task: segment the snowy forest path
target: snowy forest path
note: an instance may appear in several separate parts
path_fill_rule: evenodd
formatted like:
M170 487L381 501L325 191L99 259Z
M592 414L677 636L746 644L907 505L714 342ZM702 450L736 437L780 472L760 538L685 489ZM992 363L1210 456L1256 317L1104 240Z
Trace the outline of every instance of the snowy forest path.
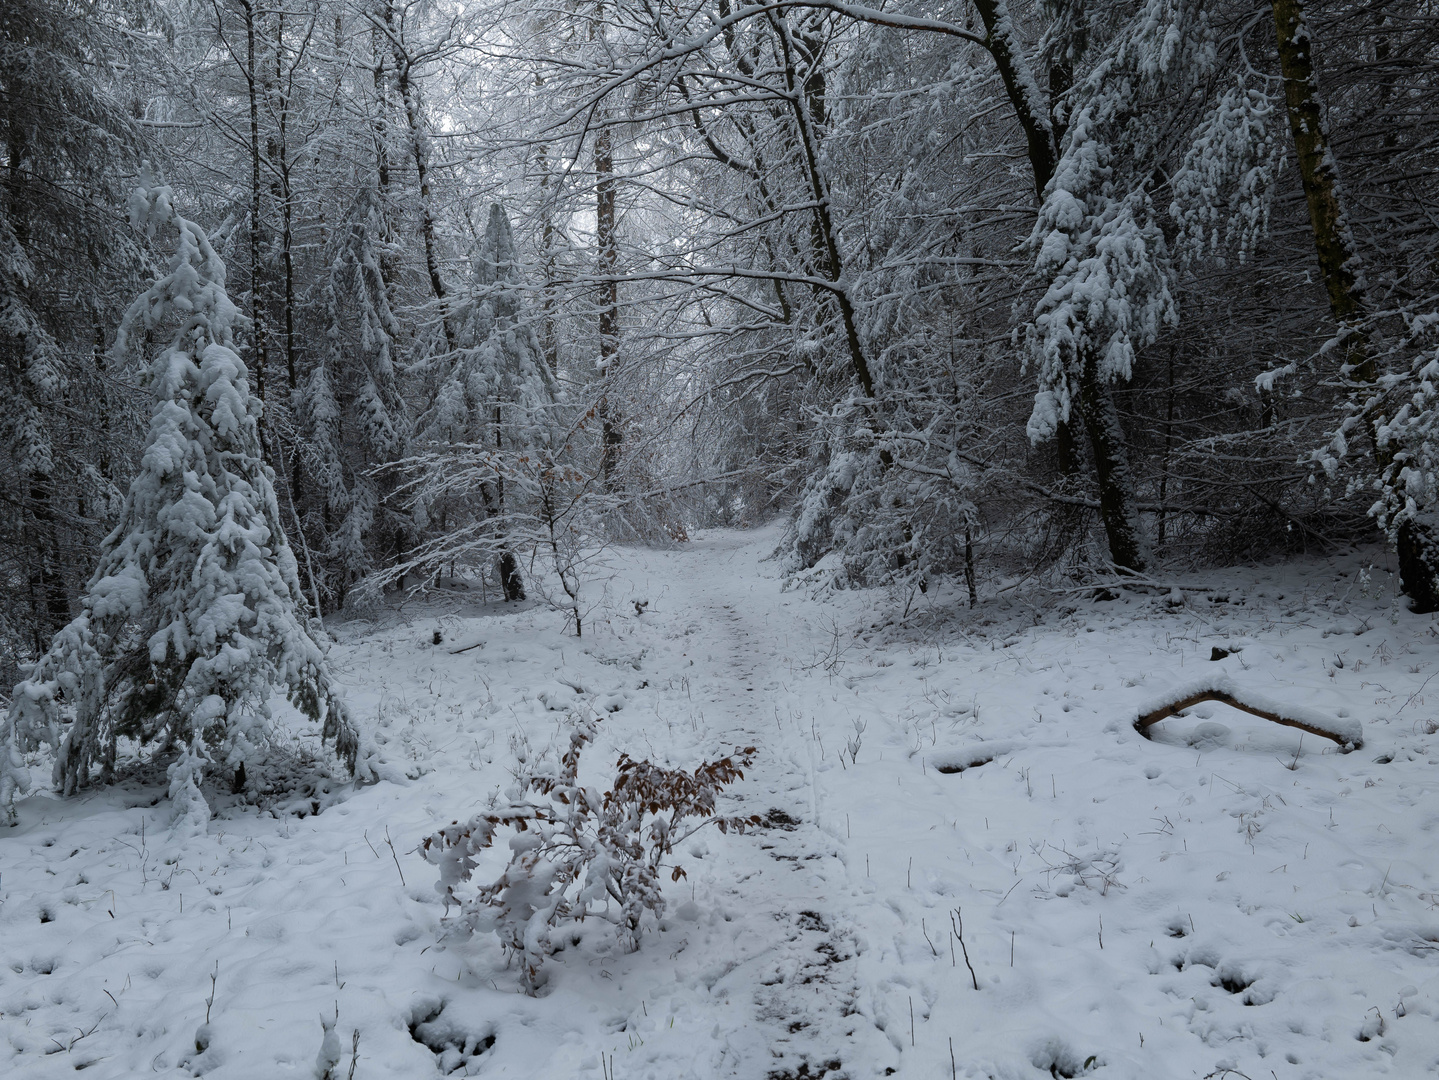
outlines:
M1428 639L1388 622L1379 642L1343 610L1280 611L1263 600L1304 594L1288 577L1218 579L1215 601L1197 614L1145 597L1095 602L1072 619L1031 627L1029 613L993 604L976 633L920 615L909 625L875 593L784 588L760 538L716 532L676 552L638 556L668 591L656 601L671 653L653 669L685 684L665 705L700 710L697 739L676 749L687 761L753 743L759 753L732 796L766 825L749 836L726 838L698 865L680 851L705 915L722 919L680 959L706 964L689 1010L711 1022L720 1057L695 1075L802 1078L1077 1075L1103 1064L1125 1075L1266 1074L1267 1060L1349 1062L1362 1075L1386 1075L1390 1051L1406 1054L1412 1075L1439 1058L1426 1028L1400 1026L1432 979L1432 915L1432 872L1394 832L1395 751L1378 750L1385 724L1368 721L1363 755L1326 754L1287 729L1210 702L1151 741L1133 732L1133 720L1178 687L1219 670L1250 688L1343 716L1374 716L1371 667L1421 690ZM1210 660L1212 641L1239 642L1240 659ZM1403 761L1433 763L1430 742L1420 738ZM1362 1010L1324 988L1338 976ZM1386 650L1399 640L1414 651L1392 665Z
M897 1057L897 1051L861 1012L861 982L852 898L859 891L850 878L843 842L820 825L815 777L815 716L824 706L810 650L823 651L822 635L808 618L809 607L786 598L776 580L753 573L758 552L754 541L730 548L737 538L730 533L717 545L700 544L676 559L666 607L682 597L701 650L687 693L702 712L706 743L728 753L733 747L756 746L755 760L734 792L741 813L760 815L761 827L725 845L730 868L707 882L726 920L743 911L743 943L709 993L723 997L742 988L749 1005L726 1031L715 1029L722 1042L716 1075L773 1078L870 1075L875 1062ZM704 571L685 573L692 560L703 562Z

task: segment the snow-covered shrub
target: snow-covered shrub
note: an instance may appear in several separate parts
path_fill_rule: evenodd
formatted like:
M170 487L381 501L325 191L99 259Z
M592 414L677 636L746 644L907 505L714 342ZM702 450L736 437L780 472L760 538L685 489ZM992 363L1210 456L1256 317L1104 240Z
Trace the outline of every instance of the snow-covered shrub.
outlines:
M29 787L23 754L45 742L56 749L54 784L67 795L88 784L98 764L101 782L112 780L119 739L158 744L158 752L176 754L169 768L170 792L179 813L202 824L209 814L199 786L205 768L220 765L232 772L259 755L272 738L270 688L284 686L293 705L317 722L351 770L361 768L361 735L330 681L323 651L306 619L297 566L281 526L271 470L263 461L257 421L262 406L250 393L247 368L235 350L234 332L246 322L225 291L225 265L200 227L173 212L171 191L147 171L131 199L131 223L149 232L175 227L177 247L169 268L127 311L116 345L172 325L174 334L149 365L145 376L154 401L147 442L117 525L104 542L78 616L65 626L18 686L0 736L0 812L13 819L12 798Z
M506 952L519 962L524 989L532 995L540 984L543 961L554 949L553 933L559 924L595 916L613 923L621 943L630 950L638 948L644 911L661 915L665 905L660 880L663 859L682 841L711 823L724 832L759 824L760 818L716 815L715 806L718 791L742 776L756 749L736 747L730 756L701 764L692 771L667 769L621 754L611 789L603 793L578 781L581 753L596 735L598 717L576 723L567 749L557 762L545 761L522 776L525 787L545 799L521 798L441 829L422 842L423 857L441 869L437 890L460 908L459 924L469 931L494 931ZM499 878L462 898L455 890L476 871L476 855L493 845L499 830L512 829L510 861ZM669 868L675 882L686 874L678 864Z
M832 426L827 460L814 468L801 494L783 564L786 574L822 581L837 588L885 585L925 589L933 578L960 573L973 580L972 534L979 531L979 505L983 477L954 444L965 436L959 421L937 422L920 431L901 410L895 410L890 430L881 434L863 428L845 433L842 420Z

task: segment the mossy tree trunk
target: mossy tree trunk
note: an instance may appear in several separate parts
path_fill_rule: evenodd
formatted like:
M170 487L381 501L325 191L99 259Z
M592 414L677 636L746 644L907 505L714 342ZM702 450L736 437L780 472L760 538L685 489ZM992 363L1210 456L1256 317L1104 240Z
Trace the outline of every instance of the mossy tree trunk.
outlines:
M1314 71L1311 34L1304 18L1304 0L1272 0L1281 72L1284 81L1287 111L1309 213L1318 262L1333 316L1339 324L1345 356L1343 373L1359 393L1378 379L1378 369L1362 324L1368 315L1361 285L1360 267L1348 221L1337 168L1323 123L1323 104ZM1439 611L1439 540L1426 524L1409 517L1395 531L1402 588L1416 613ZM1379 468L1387 464L1371 426L1370 434Z

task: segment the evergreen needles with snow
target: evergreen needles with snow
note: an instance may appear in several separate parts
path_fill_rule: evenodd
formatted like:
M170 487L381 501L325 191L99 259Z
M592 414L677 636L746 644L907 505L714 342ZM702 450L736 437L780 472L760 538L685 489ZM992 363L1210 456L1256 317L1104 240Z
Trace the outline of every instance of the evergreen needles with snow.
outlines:
M438 361L441 372L429 406L416 422L416 454L404 463L406 494L415 519L428 523L429 534L407 560L372 578L372 585L387 584L410 572L426 574L457 565L485 572L493 564L505 600L525 599L519 553L543 541L556 517L555 498L560 470L555 447L566 440L554 438L561 393L540 345L510 222L502 206L492 203L484 234L473 258L470 291L454 305L455 347Z
M392 503L393 473L384 470L409 452L413 421L402 392L396 345L401 329L389 305L386 257L393 249L390 227L376 193L363 184L335 238L328 276L321 291L325 330L320 356L296 401L302 435L299 444L303 472L313 485L312 513L307 523L323 555L326 570L319 585L327 604L343 607L353 586L384 561L379 552L404 553L414 542L412 522Z
M54 784L67 795L91 782L97 765L101 783L113 779L119 739L159 743L159 752L177 754L169 769L170 793L179 814L203 824L209 813L198 785L207 766L234 770L257 757L273 736L270 688L283 685L292 704L318 723L350 770L363 771L360 734L331 682L316 634L307 624L295 560L280 523L272 470L263 462L258 422L260 403L250 395L247 370L234 348L234 332L245 320L225 292L225 267L201 228L173 212L171 192L147 169L129 204L132 223L150 234L173 224L178 234L170 269L129 307L115 348L122 350L129 335L174 326L173 338L149 365L145 378L155 401L146 445L117 525L103 543L99 563L82 598L81 609L15 690L0 757L0 805L12 821L14 794L29 789L23 754L45 742L56 749ZM62 702L72 719L62 723Z

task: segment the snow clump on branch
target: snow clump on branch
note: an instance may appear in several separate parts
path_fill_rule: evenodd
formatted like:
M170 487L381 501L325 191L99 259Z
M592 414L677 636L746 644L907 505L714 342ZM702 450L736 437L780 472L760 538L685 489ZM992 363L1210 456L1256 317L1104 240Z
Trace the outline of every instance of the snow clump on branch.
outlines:
M113 780L119 740L158 744L157 754L174 754L168 773L177 815L202 828L210 813L198 785L208 768L235 770L258 757L274 735L269 697L275 685L334 742L336 753L358 777L373 773L360 731L329 679L319 625L308 625L296 564L280 523L272 470L263 462L258 423L262 404L250 396L247 368L235 350L234 333L247 322L225 292L225 266L200 227L173 212L173 193L147 168L130 201L131 223L151 236L174 226L176 251L166 272L130 306L117 337L117 353L134 337L173 325L171 339L144 373L154 402L147 441L116 528L106 537L78 613L19 684L0 734L0 813L14 821L13 798L30 787L24 754L46 743L55 750L54 785L67 796L92 782L97 765L101 784Z

